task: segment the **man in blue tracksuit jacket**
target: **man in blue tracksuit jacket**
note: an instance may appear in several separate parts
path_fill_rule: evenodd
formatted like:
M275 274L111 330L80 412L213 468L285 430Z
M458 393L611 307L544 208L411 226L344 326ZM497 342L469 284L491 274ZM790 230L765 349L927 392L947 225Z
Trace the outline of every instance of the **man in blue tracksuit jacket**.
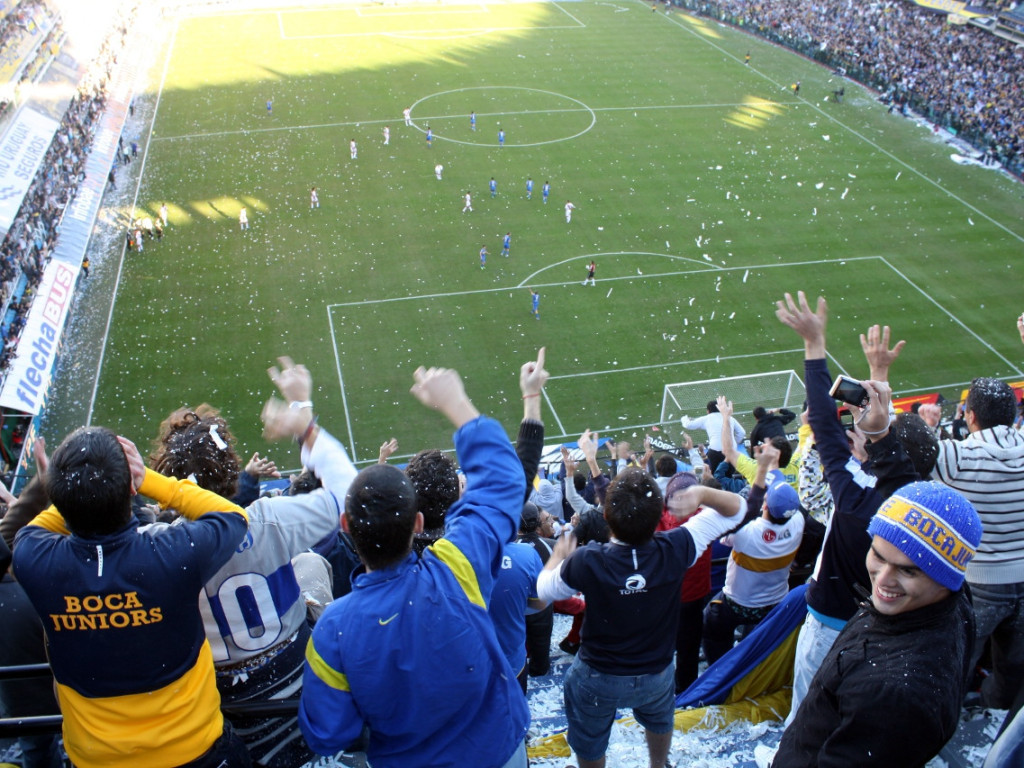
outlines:
M440 768L471 765L475 768L526 768L524 739L529 721L528 706L498 642L487 608L505 544L514 538L525 491L522 467L501 426L480 414L466 396L458 373L446 369L416 370L413 392L422 403L445 414L456 427L455 445L467 482L466 493L447 512L445 535L418 557L410 550L414 533L422 530L423 516L415 511L415 492L403 472L389 465L373 465L357 475L347 495L342 525L351 535L366 570L355 577L352 592L331 604L317 623L308 647L299 719L304 736L315 751L328 755L351 745L368 728L367 757L375 768Z

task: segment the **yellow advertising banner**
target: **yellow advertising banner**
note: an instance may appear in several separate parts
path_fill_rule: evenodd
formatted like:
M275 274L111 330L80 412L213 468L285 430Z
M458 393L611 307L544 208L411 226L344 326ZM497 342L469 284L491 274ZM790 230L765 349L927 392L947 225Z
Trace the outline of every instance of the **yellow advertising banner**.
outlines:
M981 18L991 14L978 13L968 9L968 4L957 0L914 0L916 4L922 7L928 8L967 18Z

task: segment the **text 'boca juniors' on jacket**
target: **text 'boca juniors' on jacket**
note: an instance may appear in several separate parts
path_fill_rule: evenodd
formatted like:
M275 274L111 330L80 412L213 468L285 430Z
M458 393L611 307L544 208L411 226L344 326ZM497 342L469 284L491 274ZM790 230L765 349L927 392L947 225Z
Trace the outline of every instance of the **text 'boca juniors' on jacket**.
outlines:
M222 733L223 723L210 652L195 598L205 581L229 558L247 530L245 512L217 495L148 470L139 492L197 519L185 526L152 526L141 535L135 521L115 534L94 538L67 535L61 516L52 507L19 532L14 561L15 573L43 620L64 723L65 748L78 768L123 768L177 766L202 755Z

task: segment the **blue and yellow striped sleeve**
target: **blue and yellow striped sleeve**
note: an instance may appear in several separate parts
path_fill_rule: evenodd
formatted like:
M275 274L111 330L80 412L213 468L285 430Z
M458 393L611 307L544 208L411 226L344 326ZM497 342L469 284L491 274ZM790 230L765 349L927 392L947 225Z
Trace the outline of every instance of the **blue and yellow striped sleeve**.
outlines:
M309 747L320 755L331 755L343 749L349 748L362 734L364 722L349 688L349 682L336 657L338 652L337 647L332 647L330 630L325 632L322 624L318 624L306 647L306 660L298 717L301 731Z

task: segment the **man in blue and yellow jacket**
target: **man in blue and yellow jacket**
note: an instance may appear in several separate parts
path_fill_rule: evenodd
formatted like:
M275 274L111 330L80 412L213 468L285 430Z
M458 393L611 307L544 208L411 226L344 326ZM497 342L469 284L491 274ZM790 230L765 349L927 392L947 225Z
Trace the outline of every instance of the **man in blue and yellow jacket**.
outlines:
M134 445L104 428L89 427L73 432L53 454L44 484L53 504L17 534L13 570L43 621L61 710L65 748L76 768L250 766L246 750L222 719L211 654L196 601L203 584L227 561L248 530L244 510L190 482L168 478L146 469ZM131 511L131 496L137 492L180 511L193 522L180 526L151 526L142 534Z
M354 578L352 592L331 604L317 623L307 653L299 722L310 747L324 755L350 746L368 728L367 758L375 768L526 768L524 739L530 718L526 701L500 646L487 611L505 544L515 536L525 488L522 467L504 432L496 422L481 415L466 396L459 375L447 369L417 370L413 392L423 404L441 411L454 424L457 454L467 478L466 493L445 514L445 535L418 557L411 551L414 533L423 529L423 514L416 511L416 493L407 477L395 467L376 465L361 471L348 491L342 525L351 535L365 570ZM526 375L532 388L523 396L538 397L547 374L539 360Z

